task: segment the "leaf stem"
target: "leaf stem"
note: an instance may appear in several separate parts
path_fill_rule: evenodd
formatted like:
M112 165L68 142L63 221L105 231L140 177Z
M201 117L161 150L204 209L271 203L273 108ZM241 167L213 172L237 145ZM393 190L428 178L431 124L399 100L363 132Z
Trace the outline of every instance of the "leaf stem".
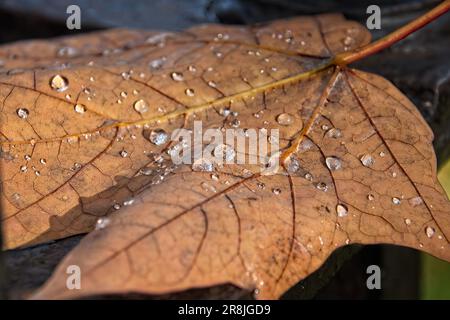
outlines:
M403 39L434 20L445 13L450 9L450 0L446 0L428 12L395 31L374 42L353 51L339 54L333 59L333 63L336 65L344 66L376 53L390 46Z

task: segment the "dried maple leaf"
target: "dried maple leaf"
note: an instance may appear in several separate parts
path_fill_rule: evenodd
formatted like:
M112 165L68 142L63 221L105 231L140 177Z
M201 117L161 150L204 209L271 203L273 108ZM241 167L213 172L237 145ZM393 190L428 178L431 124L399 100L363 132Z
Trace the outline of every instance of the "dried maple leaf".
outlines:
M412 103L384 78L341 66L363 54L370 37L364 28L337 15L322 15L281 21L255 27L202 26L179 33L156 33L125 31L112 31L48 42L31 42L4 47L0 51L7 67L16 68L1 76L2 199L7 248L37 243L91 230L98 218L120 209L109 218L99 222L100 229L91 233L63 261L37 298L66 298L120 292L160 293L223 283L232 283L244 288L256 289L258 298L275 298L319 267L336 248L349 243L390 243L417 248L449 261L450 205L436 178L435 156L432 147L432 132ZM262 175L257 165L224 165L213 172L195 171L188 165L173 166L166 154L170 144L162 134L169 134L177 128L192 128L194 120L202 120L204 128L263 128L280 130L280 148L284 167L275 175ZM76 264L82 269L82 290L66 290L66 268Z

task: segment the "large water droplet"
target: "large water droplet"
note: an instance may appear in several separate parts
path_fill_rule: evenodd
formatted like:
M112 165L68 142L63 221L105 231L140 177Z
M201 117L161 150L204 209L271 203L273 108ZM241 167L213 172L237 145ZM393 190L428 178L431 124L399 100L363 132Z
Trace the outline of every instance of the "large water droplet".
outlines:
M19 118L24 119L25 119L29 116L29 112L28 109L24 108L18 108L16 111L17 114Z
M58 74L54 76L53 76L50 81L50 85L52 89L58 92L62 92L66 90L68 87L68 79Z
M149 107L146 101L142 99L136 100L133 106L136 111L140 113L144 113L148 111L149 109Z
M373 157L369 154L364 154L360 159L360 160L363 165L367 167L371 167L374 163L374 161Z
M343 217L347 216L348 212L348 208L343 204L338 204L336 207L336 211L339 217Z
M278 123L279 124L284 126L288 126L292 124L294 120L294 118L291 114L287 113L282 113L278 115L276 119Z
M331 157L327 157L325 161L328 168L332 171L338 170L341 169L342 166L341 161L339 158L332 156Z

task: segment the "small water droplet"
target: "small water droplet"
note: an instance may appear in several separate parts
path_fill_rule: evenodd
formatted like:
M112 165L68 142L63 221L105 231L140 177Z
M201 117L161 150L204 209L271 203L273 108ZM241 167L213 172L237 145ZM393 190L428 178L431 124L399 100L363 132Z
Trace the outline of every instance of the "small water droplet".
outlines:
M425 230L426 234L428 238L432 238L433 237L435 233L435 229L433 227L427 226Z
M327 184L323 182L319 182L316 186L316 188L322 191L326 192L328 189L328 188Z
M117 203L113 205L113 207L115 210L119 210L121 208L120 204Z
M336 139L341 137L342 135L341 130L337 128L332 128L328 130L326 134L327 136L327 137L331 138L335 138Z
M143 176L148 176L152 174L153 173L153 169L146 167L144 168L142 168L139 170L140 174L145 175Z
M294 120L294 118L291 114L287 113L282 113L278 115L276 119L278 123L279 124L284 126L288 126L292 124Z
M395 197L392 198L392 202L394 205L398 205L401 204L401 200L399 198Z
M16 111L17 114L19 118L24 119L26 119L29 115L29 110L25 108L18 108Z
M148 133L148 130L144 130L144 136L152 143L159 146L167 142L168 136L168 134L162 129L155 129Z
M273 188L272 191L275 195L277 195L281 194L282 190L279 188Z
M183 81L184 79L184 75L180 72L172 72L171 74L171 78L175 81Z
M213 87L211 88L216 88L217 86L217 84L213 81L208 81L208 86Z
M379 154L380 157L384 157L385 156L385 152L381 151Z
M211 174L211 179L214 181L219 181L219 176L216 174Z
M423 202L423 201L422 197L418 196L416 197L410 198L408 201L411 206L415 207L422 204Z
M133 106L136 111L140 113L144 113L148 111L149 109L149 107L146 101L142 99L136 100Z
M24 165L20 167L20 171L24 173L26 173L28 168L26 168L28 167Z
M162 59L157 59L150 61L149 66L151 69L156 70L160 69L163 65L164 64L164 60Z
M305 179L309 181L312 181L313 179L313 178L312 174L308 173L307 172L304 176Z
M300 163L298 159L293 155L292 155L288 158L287 158L285 163L287 171L291 173L293 173L297 172L300 168Z
M336 211L339 217L343 217L347 216L348 212L348 208L343 204L338 204L336 207Z
M108 218L100 218L96 221L95 230L99 230L103 229L109 225L110 223L110 219Z
M122 158L124 158L128 156L128 152L125 150L121 150L119 153Z
M206 158L202 158L195 160L192 165L192 169L193 171L197 171L210 172L214 170L214 166L211 160L210 160Z
M75 112L82 114L86 112L86 107L84 105L80 104L76 104L74 107Z
M50 81L50 85L52 89L58 92L62 92L68 89L68 79L58 74L54 76L53 76Z
M361 163L366 167L370 167L374 164L374 160L372 156L369 154L364 154L360 159Z
M232 127L236 128L240 126L240 120L236 119L233 119L230 123Z
M374 200L374 195L370 193L367 195L367 199L370 201Z
M331 157L327 157L325 161L327 166L331 171L335 171L341 169L342 166L341 161L339 158L332 156Z
M26 161L30 161L31 160L31 156L27 154L25 156L24 154L24 158Z
M258 182L257 184L258 188L263 189L265 189L265 184L261 182Z
M41 164L45 165L47 163L46 160L47 159L41 158L40 161Z
M193 97L195 94L194 89L188 88L185 90L185 94L190 97Z
M131 199L129 199L123 202L123 204L124 206L128 206L132 205L135 201L132 197Z
M193 73L197 71L196 67L193 65L189 65L188 67L188 71L192 72Z
M410 225L412 221L410 220L412 219L407 218L404 220L406 225Z
M205 191L209 191L215 193L217 192L216 188L213 186L205 182L203 182L202 181L201 186Z

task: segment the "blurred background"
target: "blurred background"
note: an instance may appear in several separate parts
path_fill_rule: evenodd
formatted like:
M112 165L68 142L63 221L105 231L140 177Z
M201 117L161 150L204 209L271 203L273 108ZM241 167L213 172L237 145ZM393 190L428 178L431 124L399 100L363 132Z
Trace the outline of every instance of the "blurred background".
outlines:
M341 12L348 18L365 24L367 18L366 9L370 4L377 4L381 9L381 30L372 31L374 39L390 32L428 10L441 1L433 0L380 0L376 1L328 0L188 0L14 0L0 0L0 44L26 39L47 38L118 27L176 31L201 23L250 24L299 15L317 14L327 12ZM354 245L338 250L321 269L286 293L284 298L307 299L315 298L328 299L450 299L450 264L411 249L382 245L364 247ZM380 74L390 80L415 103L435 133L435 146L440 170L439 178L450 195L450 95L450 13L401 42L375 57L370 57L358 63L355 67ZM80 241L82 235L27 249L9 251L2 254L0 268L1 296L9 298L21 298L43 283L49 276L60 259ZM214 288L170 296L164 298L244 298L249 296L235 288ZM382 290L368 290L366 286L366 267L374 264L380 266L382 273ZM81 30L69 30L66 26L66 8L74 3L81 8Z

